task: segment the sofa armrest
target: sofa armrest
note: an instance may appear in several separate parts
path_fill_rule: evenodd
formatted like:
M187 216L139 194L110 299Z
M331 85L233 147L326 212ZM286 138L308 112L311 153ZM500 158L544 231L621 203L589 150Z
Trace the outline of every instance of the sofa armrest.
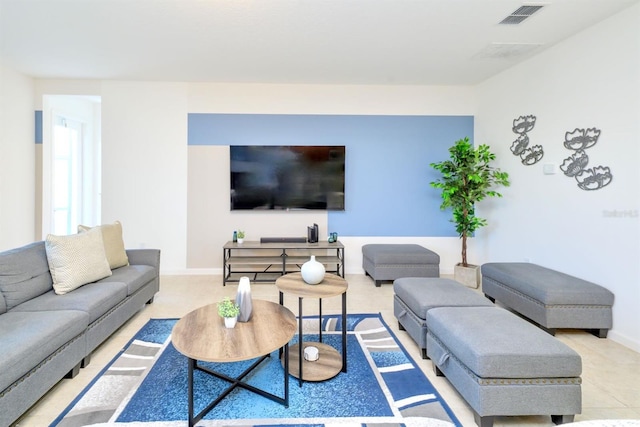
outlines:
M129 264L134 265L148 265L154 267L159 275L160 267L160 249L127 249L126 251L129 262Z

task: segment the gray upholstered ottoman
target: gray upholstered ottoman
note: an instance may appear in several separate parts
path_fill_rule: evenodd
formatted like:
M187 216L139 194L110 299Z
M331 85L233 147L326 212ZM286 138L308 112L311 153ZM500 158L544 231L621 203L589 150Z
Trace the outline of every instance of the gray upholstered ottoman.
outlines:
M433 363L437 375L444 375L473 409L477 424L482 427L491 427L495 416L550 415L554 423L559 424L573 421L574 415L581 412L581 358L577 353L559 340L505 309L497 307L441 307L427 311L427 352Z
M606 338L608 330L612 327L612 307L614 300L614 294L600 285L531 263L488 263L481 266L482 278L482 289L485 295L493 301L497 300L537 323L553 335L556 328L565 328L586 329L602 338Z
M491 302L478 293L453 280L444 278L412 278L395 279L394 284L394 315L398 320L400 329L407 331L422 351L422 358L427 359L426 342L427 329L426 322L426 312L435 307L468 306L494 306Z
M375 286L379 287L383 281L392 281L399 278L406 277L439 277L439 266L440 258L438 254L417 244L367 244L362 247L363 259L363 268L366 274L372 277L375 283Z

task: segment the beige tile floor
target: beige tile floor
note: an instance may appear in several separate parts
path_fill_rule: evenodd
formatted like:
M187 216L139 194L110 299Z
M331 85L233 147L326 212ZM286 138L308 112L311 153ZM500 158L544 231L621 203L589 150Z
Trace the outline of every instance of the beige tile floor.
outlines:
M161 281L161 291L156 295L154 303L145 307L94 352L90 365L84 369L74 379L61 381L30 410L16 425L23 427L48 425L82 390L150 318L179 318L195 308L218 301L224 296L234 296L237 288L234 283L223 287L221 276L162 276ZM556 336L579 353L583 362L583 411L576 416L576 421L612 419L640 419L640 354L607 339L599 339L583 331L561 331ZM349 313L380 313L408 351L448 403L463 426L475 426L472 412L444 377L435 377L430 360L421 360L418 348L406 332L399 331L394 317L392 303L393 291L391 283L375 288L370 279L362 275L347 275L349 286L347 304ZM542 416L525 417L498 417L494 426L552 426L550 417ZM252 284L252 298L278 301L278 293L274 284ZM341 298L335 297L323 300L323 312L328 313L339 313ZM316 301L305 299L303 308L305 315L313 313L317 306ZM285 304L297 314L297 298L285 298Z

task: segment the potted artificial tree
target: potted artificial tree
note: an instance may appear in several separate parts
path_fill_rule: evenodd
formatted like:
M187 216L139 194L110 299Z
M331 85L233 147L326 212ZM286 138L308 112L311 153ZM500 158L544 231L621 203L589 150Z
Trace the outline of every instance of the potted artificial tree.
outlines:
M440 179L429 184L433 187L441 190L442 203L440 209L452 208L453 217L451 221L455 223L457 232L462 240L461 262L454 267L454 278L467 286L477 288L479 284L479 267L469 264L467 260L467 239L479 228L487 225L486 219L480 218L475 215L475 204L487 197L501 197L503 196L492 188L500 185L509 186L508 174L490 165L496 156L490 150L489 145L479 145L476 149L469 141L469 137L464 137L449 148L450 159L430 165L442 175Z
M240 312L240 309L238 305L228 297L225 297L222 301L217 304L218 312L219 315L224 318L225 323L225 327L230 328L234 328L237 321L237 318Z

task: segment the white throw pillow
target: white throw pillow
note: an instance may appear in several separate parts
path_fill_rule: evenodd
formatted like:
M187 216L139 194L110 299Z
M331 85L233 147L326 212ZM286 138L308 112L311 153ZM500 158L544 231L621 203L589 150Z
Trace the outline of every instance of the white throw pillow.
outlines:
M112 224L106 224L95 227L90 227L82 225L78 225L78 232L84 232L96 228L101 230L106 255L109 265L112 270L129 264L123 239L122 227L121 222L117 221Z
M45 241L45 246L49 267L53 281L53 287L56 294L62 295L87 284L112 275L106 256L101 231L96 229L74 235L62 236L48 235Z

